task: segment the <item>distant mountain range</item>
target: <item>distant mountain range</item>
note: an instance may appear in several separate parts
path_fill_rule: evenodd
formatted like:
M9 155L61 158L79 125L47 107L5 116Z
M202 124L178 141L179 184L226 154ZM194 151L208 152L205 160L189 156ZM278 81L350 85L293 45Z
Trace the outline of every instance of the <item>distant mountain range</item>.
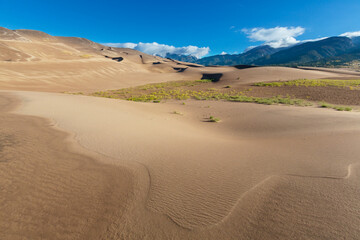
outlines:
M335 66L348 66L360 62L360 37L349 38L347 37L330 37L328 38L316 41L306 42L285 48L273 48L267 45L262 45L254 48L241 54L229 54L212 56L199 59L189 56L181 56L174 54L169 55L168 57L176 60L196 63L207 66L212 65L271 65L294 66L300 65L309 66L324 66L328 67Z
M271 47L267 45L263 45L263 46L256 47L244 53L240 54L236 54L232 55L228 54L222 55L217 55L203 58L196 61L196 63L204 65L237 65L248 64L255 61L256 60L273 54L277 52L282 49L276 49Z
M195 63L198 59L196 57L189 55L180 55L167 53L165 57L166 58L172 59L180 61L185 62Z

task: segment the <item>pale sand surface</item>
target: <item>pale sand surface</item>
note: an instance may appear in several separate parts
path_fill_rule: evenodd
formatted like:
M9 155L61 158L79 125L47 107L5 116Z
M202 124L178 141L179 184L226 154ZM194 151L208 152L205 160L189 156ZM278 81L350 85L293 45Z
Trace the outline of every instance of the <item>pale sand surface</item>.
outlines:
M344 74L313 70L304 70L291 68L277 67L263 67L244 69L238 69L231 67L203 67L193 68L166 62L159 65L154 65L150 62L146 64L138 63L134 61L127 55L125 60L119 63L109 59L102 58L59 60L45 60L37 62L0 62L0 89L7 90L41 91L50 92L63 92L67 91L78 92L93 92L101 90L117 89L137 86L152 83L156 83L168 81L191 80L201 79L204 73L223 73L220 84L233 86L237 85L253 83L263 81L271 81L303 79L334 78L338 77L347 78L360 78L360 77L353 72L348 71ZM185 71L180 73L172 68L187 68Z
M358 113L343 113L321 109L218 102L205 102L187 101L185 106L178 103L154 104L136 103L91 97L29 92L15 92L24 101L18 113L52 119L60 129L75 133L75 139L85 148L109 157L100 161L125 168L135 176L130 203L120 219L111 218L116 227L107 233L110 239L291 239L357 239L360 233L358 171L359 156L360 124ZM204 122L210 114L220 117L224 122L217 124ZM175 110L180 110L184 115L170 114Z
M160 82L172 80L190 80L199 79L200 75L196 76L184 74L179 74L174 71L166 73L150 71L144 66L136 63L128 62L124 64L107 59L89 59L87 60L71 60L63 61L59 60L36 62L24 62L14 63L0 62L0 85L1 89L56 92L71 91L88 91L92 92L102 90L130 87L155 82Z
M6 113L17 105L16 99L8 94L0 93L0 100L0 235L0 239L100 239L108 234L113 226L114 219L120 219L125 211L133 188L132 173L127 169L97 163L93 156L85 155L86 150L80 148L69 139L69 134L51 128L53 124L42 118ZM97 160L106 157L96 156Z

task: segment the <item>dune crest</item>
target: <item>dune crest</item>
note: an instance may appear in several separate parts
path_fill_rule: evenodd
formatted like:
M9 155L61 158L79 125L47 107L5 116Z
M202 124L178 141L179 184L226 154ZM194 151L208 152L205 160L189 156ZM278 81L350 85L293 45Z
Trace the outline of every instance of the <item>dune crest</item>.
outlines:
M262 81L292 80L302 78L319 78L344 77L351 78L358 77L357 73L349 71L336 72L313 69L309 70L279 67L261 67L241 69L237 67L207 67L149 55L132 49L108 47L84 38L74 37L55 37L40 31L30 30L11 30L4 28L0 28L0 71L1 75L0 86L1 90L21 90L30 91L63 92L67 91L88 92L129 87L158 82L185 80L196 80L208 76L220 75L221 82L224 86L229 85L247 84Z

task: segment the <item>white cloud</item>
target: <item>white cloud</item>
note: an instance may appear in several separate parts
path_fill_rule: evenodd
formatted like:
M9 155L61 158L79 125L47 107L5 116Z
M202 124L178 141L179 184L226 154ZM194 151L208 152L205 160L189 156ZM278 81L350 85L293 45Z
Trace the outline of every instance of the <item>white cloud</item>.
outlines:
M157 42L149 43L145 43L139 42L141 43L105 43L104 45L115 47L125 48L129 48L133 49L152 55L158 55L162 57L165 57L167 53L174 54L196 56L194 57L200 58L208 54L211 48L207 47L203 47L191 46L191 45L183 47L176 47L168 45L156 43Z
M305 28L301 27L275 27L273 28L259 28L247 29L243 29L242 32L244 32L250 40L255 41L253 42L260 41L265 42L264 44L270 45L270 46L275 48L286 47L299 43L299 41L295 38L301 35L305 32Z
M227 55L228 53L224 51L219 54L221 55Z
M138 45L134 43L130 43L130 42L128 43L107 43L103 45L105 45L113 47L125 48L129 48L133 49Z
M249 51L259 46L251 46L247 47L244 51L244 53Z
M360 31L356 31L358 32L347 32L340 35L341 36L347 37L350 38L356 37L360 37Z
M321 38L311 39L303 40L299 43L311 42L314 42L323 40L329 38L327 37L322 37Z

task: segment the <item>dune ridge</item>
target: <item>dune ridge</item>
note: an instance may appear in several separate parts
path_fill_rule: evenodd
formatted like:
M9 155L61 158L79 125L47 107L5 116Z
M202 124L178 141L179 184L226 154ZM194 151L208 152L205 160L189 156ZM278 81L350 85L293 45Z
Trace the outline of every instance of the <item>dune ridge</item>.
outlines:
M200 122L182 123L178 116L170 115L171 110L178 104L153 105L124 102L80 96L73 96L33 93L15 93L27 101L20 112L55 119L59 127L77 133L77 140L85 147L116 159L115 164L125 164L129 161L144 166L138 172L137 179L142 179L138 189L137 202L143 204L143 208L137 209L138 213L124 216L125 222L134 222L140 218L145 218L137 223L136 232L132 226L122 229L122 233L133 234L128 236L141 236L147 228L154 229L162 225L169 228L166 233L152 232L156 236L187 238L192 239L202 236L210 239L221 236L219 231L229 231L228 239L233 239L250 233L254 226L240 232L226 226L246 224L240 218L251 212L246 205L249 197L258 204L267 198L257 196L264 192L263 188L277 179L289 179L289 183L296 182L302 190L302 181L290 175L303 175L329 177L349 174L347 166L357 160L357 153L348 151L354 148L358 138L359 125L357 119L357 113L336 113L324 110L271 106L278 114L274 115L269 111L271 118L276 116L274 123L292 122L289 127L300 124L304 129L308 128L311 118L302 117L298 111L324 119L330 117L339 124L331 127L331 131L321 128L317 131L285 132L281 135L272 135L272 131L264 129L262 133L254 127L257 134L248 139L249 133L237 139L222 130L226 124L216 126ZM211 112L223 111L226 106L233 111L232 118L236 117L238 112L245 112L248 107L263 114L266 106L243 104L236 107L231 103L212 103ZM100 131L94 130L98 137L87 136L89 127L93 124L107 126ZM202 107L207 103L189 102L201 114L205 115L208 108ZM191 135L199 135L195 149L192 142L184 144L188 139L187 129L191 130ZM117 134L112 126L120 122L125 126ZM263 121L266 114L260 119L248 119L240 124ZM138 130L136 136L131 137L133 120L137 119L134 127ZM76 115L67 107L68 103L78 107ZM340 148L336 147L338 138L347 143ZM111 115L113 119L104 121L106 116L102 117L102 111ZM162 148L165 136L169 155ZM81 116L87 117L89 126L85 126ZM134 148L132 137L141 148ZM186 146L190 153L179 153ZM151 149L155 154L149 157L147 149ZM89 113L97 108L97 117ZM205 161L196 158L205 154ZM49 112L40 109L57 109ZM259 146L262 150L261 155L257 150ZM111 136L107 132L108 126L111 131ZM122 146L118 151L114 146ZM282 180L278 184L288 184ZM180 132L169 129L182 129ZM172 136L170 142L166 136ZM333 149L329 155L328 148ZM170 224L169 219L173 221L174 225ZM72 116L68 121L66 116ZM146 136L152 136L150 141ZM336 134L331 132L336 129ZM220 178L223 183L219 184Z
M358 78L360 74L350 71L339 71L319 69L300 69L280 67L260 67L241 69L234 67L207 67L149 55L132 49L108 47L84 38L72 37L60 37L52 36L43 32L32 30L12 30L0 27L0 89L5 90L15 90L57 92L73 91L82 92L88 92L129 87L158 82L201 79L205 76L217 74L221 76L220 80L223 85L238 85L264 81L293 80L301 78L334 78L338 77L353 78Z

